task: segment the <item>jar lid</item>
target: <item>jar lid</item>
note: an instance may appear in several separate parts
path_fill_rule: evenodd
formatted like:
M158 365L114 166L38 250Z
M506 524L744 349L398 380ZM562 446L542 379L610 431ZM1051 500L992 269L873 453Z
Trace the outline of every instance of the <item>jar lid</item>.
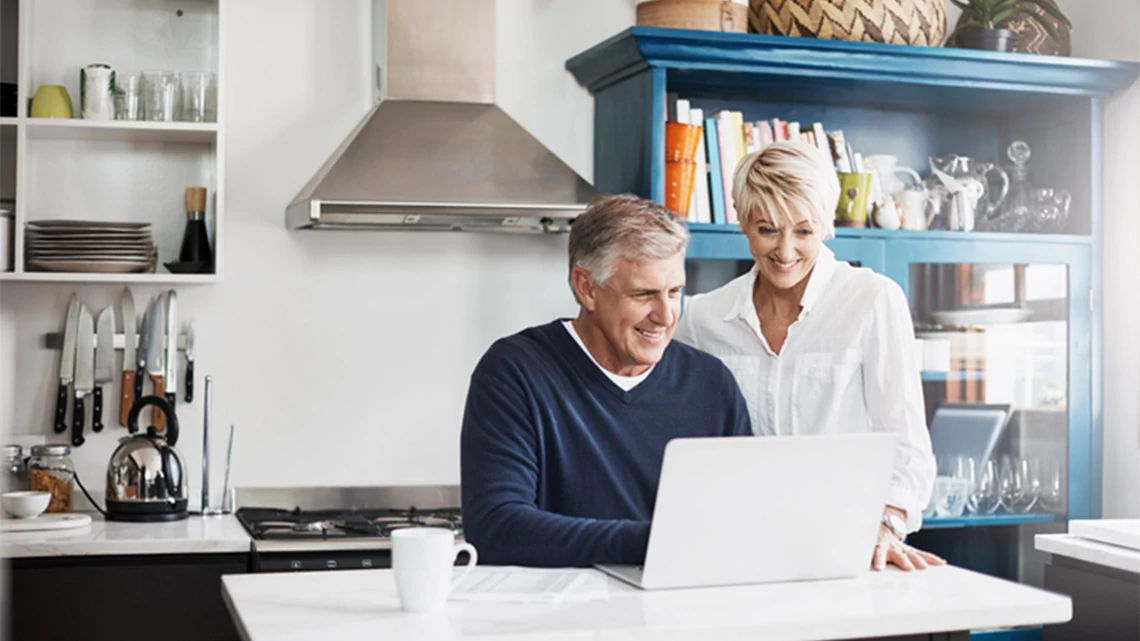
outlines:
M41 444L32 446L31 451L32 456L65 456L70 454L70 446L66 444Z
M2 445L2 453L5 458L18 458L22 456L22 446L13 444L11 445Z

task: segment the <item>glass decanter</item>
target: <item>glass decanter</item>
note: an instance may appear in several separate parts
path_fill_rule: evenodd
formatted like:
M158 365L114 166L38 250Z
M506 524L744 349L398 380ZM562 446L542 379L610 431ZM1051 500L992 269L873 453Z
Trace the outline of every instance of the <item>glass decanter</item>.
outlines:
M1026 164L1032 154L1029 145L1023 141L1013 141L1007 149L1007 155L1013 163L1009 168L1010 184L1008 197L997 214L986 218L984 228L991 231L1014 232L1031 231L1037 205L1037 189L1029 180Z

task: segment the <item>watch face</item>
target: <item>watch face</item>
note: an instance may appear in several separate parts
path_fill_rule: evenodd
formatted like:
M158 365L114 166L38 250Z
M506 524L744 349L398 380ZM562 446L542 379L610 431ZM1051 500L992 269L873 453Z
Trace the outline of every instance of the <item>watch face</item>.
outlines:
M904 534L906 531L906 524L904 520L896 515L889 515L887 518L890 527L894 529L897 534Z

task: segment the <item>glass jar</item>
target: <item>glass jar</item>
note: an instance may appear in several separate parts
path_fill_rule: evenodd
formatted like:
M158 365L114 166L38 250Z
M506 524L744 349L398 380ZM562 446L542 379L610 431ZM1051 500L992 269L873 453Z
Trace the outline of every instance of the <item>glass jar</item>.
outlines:
M4 445L0 451L3 457L4 477L3 485L4 491L16 491L27 490L27 471L23 458L22 447L18 445Z
M75 473L75 467L70 457L70 446L62 444L33 445L27 466L28 486L31 491L47 491L51 493L51 499L46 513L70 512Z

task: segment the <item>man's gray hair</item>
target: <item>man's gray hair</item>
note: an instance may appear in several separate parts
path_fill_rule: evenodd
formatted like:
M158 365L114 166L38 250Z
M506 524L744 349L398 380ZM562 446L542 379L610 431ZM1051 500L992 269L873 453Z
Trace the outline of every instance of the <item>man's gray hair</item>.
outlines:
M583 268L599 286L603 287L613 275L619 258L637 261L670 258L685 250L689 242L689 233L685 224L678 220L672 212L657 203L628 194L601 196L592 201L584 213L576 218L571 227L569 243L569 265L571 272L575 266Z

